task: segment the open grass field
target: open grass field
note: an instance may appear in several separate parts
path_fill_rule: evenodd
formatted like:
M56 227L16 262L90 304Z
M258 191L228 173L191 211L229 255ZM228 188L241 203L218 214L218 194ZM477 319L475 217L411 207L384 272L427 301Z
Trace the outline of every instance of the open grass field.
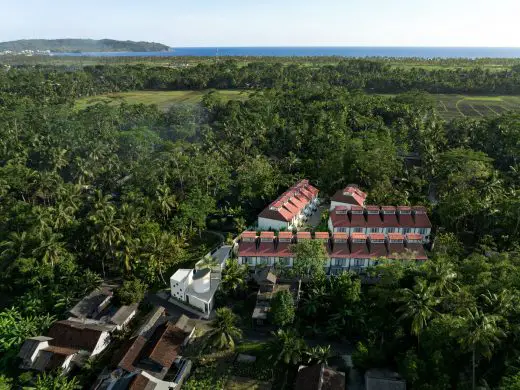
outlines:
M200 102L202 98L209 91L133 91L129 92L114 93L79 99L76 103L76 108L83 109L94 104L104 102L108 104L119 104L124 101L130 104L155 104L162 110L166 111L172 106L178 104L195 104ZM248 91L230 90L219 90L216 92L223 100L246 100L248 97Z
M439 94L434 96L437 102L437 108L439 113L444 119L449 120L462 117L490 117L499 115L511 111L520 112L520 96L487 96L455 95Z

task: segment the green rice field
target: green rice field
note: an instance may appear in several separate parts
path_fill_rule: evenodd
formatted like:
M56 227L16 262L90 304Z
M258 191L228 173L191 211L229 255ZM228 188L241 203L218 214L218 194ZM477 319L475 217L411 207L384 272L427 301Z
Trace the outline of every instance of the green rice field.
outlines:
M447 120L464 117L472 117L476 118L497 116L507 112L520 112L520 96L479 96L457 95L439 94L434 96L437 102L437 109L440 115Z
M161 110L166 111L172 106L178 104L195 104L200 102L202 98L209 91L133 91L129 92L114 93L79 99L76 103L76 108L83 109L91 105L103 102L112 105L124 102L131 104L156 104ZM230 90L219 90L214 92L224 100L246 100L248 97L248 91Z

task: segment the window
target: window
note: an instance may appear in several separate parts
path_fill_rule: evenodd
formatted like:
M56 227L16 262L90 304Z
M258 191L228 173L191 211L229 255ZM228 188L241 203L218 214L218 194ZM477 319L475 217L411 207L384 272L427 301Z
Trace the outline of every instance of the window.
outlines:
M260 257L260 264L263 265L267 265L268 263L268 257Z
M419 228L419 234L423 235L427 235L426 234L427 229L425 228Z
M344 267L347 266L347 259L343 258L336 258L332 260L334 260L334 264L332 265Z
M354 259L354 266L359 267L361 267L365 265L365 259Z
M403 234L406 234L411 232L411 228L403 228Z
M388 233L392 233L396 232L396 228L392 227L388 227L387 230Z
M340 229L336 229L340 232L345 232L343 233L347 232L347 228L343 227L338 228Z
M254 258L252 257L247 257L245 258L248 265L255 265L254 262Z
M361 227L357 227L353 228L353 231L356 232L362 232L363 230L363 228Z

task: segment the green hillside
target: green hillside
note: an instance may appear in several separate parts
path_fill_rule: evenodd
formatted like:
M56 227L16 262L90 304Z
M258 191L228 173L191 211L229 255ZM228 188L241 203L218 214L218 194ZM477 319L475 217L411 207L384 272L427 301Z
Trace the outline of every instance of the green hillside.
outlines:
M26 40L20 40L4 42L0 42L0 51L4 51L8 50L18 52L25 50L49 50L53 52L101 52L124 51L138 52L169 51L169 46L153 42L122 41L109 39L96 40L90 39L54 39L50 40L42 39L28 39Z

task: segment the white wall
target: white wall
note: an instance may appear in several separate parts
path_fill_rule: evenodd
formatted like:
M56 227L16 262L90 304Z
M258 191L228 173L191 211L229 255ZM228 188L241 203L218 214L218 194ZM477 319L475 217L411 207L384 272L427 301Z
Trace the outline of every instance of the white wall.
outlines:
M205 306L206 302L192 295L187 295L187 296L189 299L187 301L189 304L198 308L203 312L205 312ZM211 307L210 302L208 302L209 307Z
M171 296L184 301L185 299L185 293L193 272L192 270L187 277L186 277L181 281L177 281L171 278L170 280L171 286Z
M91 354L91 356L95 356L101 352L109 345L110 341L110 334L107 332L102 332L102 333L94 349Z
M258 217L258 228L262 230L270 230L268 229L277 230L281 230L283 229L288 230L289 228L289 223L287 222L274 220L261 217Z

